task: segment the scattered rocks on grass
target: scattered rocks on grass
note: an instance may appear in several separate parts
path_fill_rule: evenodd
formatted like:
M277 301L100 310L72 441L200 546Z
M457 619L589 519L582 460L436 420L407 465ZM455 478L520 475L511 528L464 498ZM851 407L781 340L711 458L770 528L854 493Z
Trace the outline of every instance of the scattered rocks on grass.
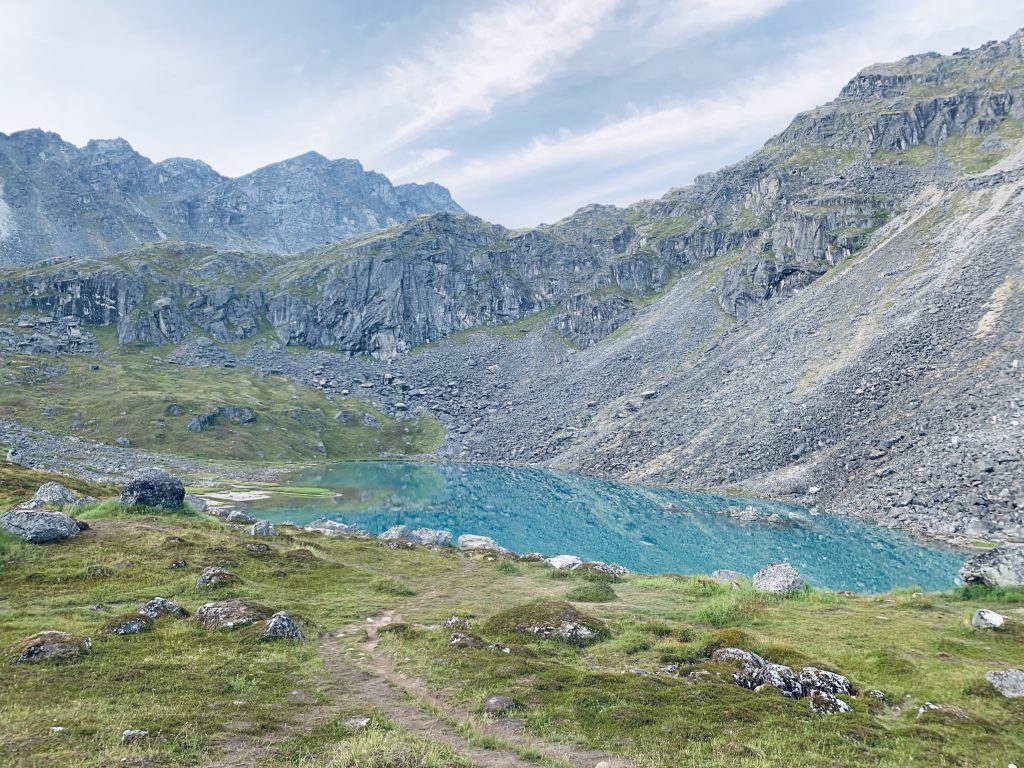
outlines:
M976 628L981 629L996 629L1003 628L1008 620L1007 617L994 611L986 609L979 609L974 612L971 621L971 625Z
M819 690L812 690L809 694L809 705L812 712L819 714L835 714L852 712L852 707L846 702L838 698L830 692Z
M520 708L514 699L508 696L500 695L496 695L488 698L484 704L484 712L487 717L495 718L504 716L511 712Z
M71 517L61 512L42 511L19 506L14 508L0 516L0 529L27 542L38 544L60 541L76 536L82 529L81 525Z
M105 625L102 630L106 634L122 636L139 634L150 629L153 623L153 619L141 614L134 614L120 617L112 620Z
M49 661L66 661L76 659L91 654L93 645L90 637L79 637L68 633L57 631L43 631L23 639L17 646L18 654L16 658L16 663L35 663Z
M298 624L288 613L281 611L274 614L267 623L266 627L260 639L265 641L268 640L285 639L292 640L304 640L305 636Z
M995 587L1000 586L1005 587L1024 586L1024 543L1010 543L988 550L973 557L966 562L959 571L960 578L967 584L982 584Z
M519 633L578 646L585 646L609 637L608 628L598 619L584 613L565 601L545 601L518 606L501 612L490 618L486 625L490 631Z
M986 674L986 679L999 693L1008 698L1017 698L1024 697L1024 670L1018 669L1008 669L1004 670L991 671Z
M448 644L451 647L455 647L469 649L485 647L483 641L475 635L465 632L456 632L451 635Z
M240 577L231 572L219 567L213 566L204 569L201 574L197 582L197 588L210 588L223 586L241 581Z
M258 603L240 599L232 599L223 601L207 603L199 607L195 614L195 620L209 630L217 630L224 629L231 630L250 625L271 618L273 612L268 608Z
M916 718L920 721L929 722L963 722L969 720L969 716L967 712L961 708L950 705L946 705L929 702L925 702L918 710Z
M756 591L779 594L787 594L803 590L806 584L795 568L787 563L775 563L767 566L756 573L753 578L753 586Z
M183 507L185 491L181 480L163 469L155 467L146 467L135 472L124 488L120 496L120 503L129 507L138 505L171 510L177 510Z
M446 629L459 630L470 630L472 627L472 623L470 619L457 616L452 616L445 620L443 627Z
M847 677L837 673L812 667L804 667L799 674L799 680L806 689L819 691L834 695L840 694L850 696L856 696L856 690Z
M252 554L264 554L271 551L271 547L265 543L261 542L251 542L245 545L245 550Z

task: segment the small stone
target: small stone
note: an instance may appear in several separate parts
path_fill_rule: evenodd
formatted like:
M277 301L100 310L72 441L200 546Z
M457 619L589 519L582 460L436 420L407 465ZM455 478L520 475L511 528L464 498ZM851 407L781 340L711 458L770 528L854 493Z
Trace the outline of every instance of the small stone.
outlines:
M101 630L105 633L120 636L125 636L139 634L151 628L153 620L147 616L136 614L137 615L127 616L112 620Z
M261 640L274 640L279 639L300 640L304 640L305 637L298 624L285 612L281 611L274 614L268 622L264 631L261 636Z
M449 647L454 647L470 649L483 647L484 645L480 638L472 634L461 632L456 632L451 635L448 643Z
M245 550L253 554L264 554L271 551L271 547L262 542L252 542L245 545Z
M172 569L183 569L187 567L187 561L184 559L180 559L172 562L169 567Z
M149 736L149 731L142 729L128 729L123 732L122 737L122 744L131 744L139 742L148 738Z
M370 717L350 717L343 721L346 726L354 730L362 730L368 727L370 721Z
M496 695L488 698L484 704L484 712L487 717L500 717L519 708L515 700L508 696Z
M82 529L81 525L71 517L61 512L44 511L18 506L0 516L0 529L29 543L40 544L61 541L78 535Z

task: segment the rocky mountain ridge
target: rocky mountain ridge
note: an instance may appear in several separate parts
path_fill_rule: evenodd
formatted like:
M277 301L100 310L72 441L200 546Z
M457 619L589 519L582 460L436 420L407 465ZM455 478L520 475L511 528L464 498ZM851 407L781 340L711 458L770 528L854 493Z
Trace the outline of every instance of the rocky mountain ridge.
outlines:
M203 162L177 157L155 163L137 153L125 139L93 140L80 149L53 133L29 130L0 136L0 266L26 264L61 256L89 257L110 254L157 240L190 240L222 247L278 252L297 251L402 222L424 213L462 210L443 187L434 183L393 185L384 175L365 171L357 160L330 160L314 152L267 166L235 179L224 177Z

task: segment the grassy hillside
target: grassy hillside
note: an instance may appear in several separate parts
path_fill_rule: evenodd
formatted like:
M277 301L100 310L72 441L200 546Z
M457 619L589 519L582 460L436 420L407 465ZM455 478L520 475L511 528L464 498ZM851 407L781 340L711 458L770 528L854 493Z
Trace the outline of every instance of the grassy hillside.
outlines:
M623 755L636 766L911 765L1004 767L1024 755L1024 699L1003 699L983 679L990 669L1024 665L1024 591L1015 590L849 596L815 590L786 600L693 577L636 575L606 585L532 563L423 549L386 548L378 541L337 540L284 528L262 554L245 548L254 539L209 517L111 515L94 513L90 530L63 544L36 547L9 541L0 550L0 644L0 765L53 766L163 765L377 766L594 765L598 754ZM893 701L891 709L861 694L851 714L823 716L810 713L807 700L742 690L707 655L719 646L740 646L791 666L813 665L846 673L862 692L878 687ZM152 630L130 638L103 635L102 625L158 594L193 610L207 601L238 595L299 619L307 641L259 643L256 628L211 633L192 620L160 619ZM583 648L516 633L513 619L551 613L551 606L529 607L535 601L567 600L589 617L606 623L610 636ZM9 651L20 638L48 628L94 637L93 656L61 665L13 665ZM1018 630L974 631L967 619L981 605L1012 615ZM220 564L243 578L237 585L210 591L195 588L200 570ZM512 696L519 708L513 721L484 719L483 702L495 694ZM451 615L472 618L470 648L449 644L453 631L440 626ZM927 700L961 709L963 717L917 717L917 708ZM122 730L145 728L151 735L136 745L121 744ZM687 674L705 668L713 676L694 682ZM678 673L652 674L666 664L680 664ZM486 648L493 643L509 645L510 654ZM186 568L168 568L178 558L187 560Z
M403 421L391 419L365 402L352 398L331 397L282 377L261 377L242 369L198 368L152 363L150 350L114 352L93 371L94 359L64 356L57 361L26 356L12 358L0 370L0 415L61 435L76 435L111 444L125 437L132 447L189 457L250 461L316 461L378 458L383 454L414 454L432 451L443 437L443 426L429 417ZM243 425L221 415L199 433L186 429L191 419L223 407L249 408L256 414L256 421ZM168 410L174 405L181 407L179 416Z

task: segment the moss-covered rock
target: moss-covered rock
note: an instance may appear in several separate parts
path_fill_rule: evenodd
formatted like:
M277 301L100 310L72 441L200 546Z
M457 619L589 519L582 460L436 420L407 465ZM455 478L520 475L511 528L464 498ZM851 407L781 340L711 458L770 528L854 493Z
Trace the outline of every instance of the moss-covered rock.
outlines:
M557 601L546 601L525 604L503 611L491 617L484 626L487 631L506 634L510 633L531 635L539 638L554 640L577 646L586 646L611 636L604 622L580 611L567 602Z

